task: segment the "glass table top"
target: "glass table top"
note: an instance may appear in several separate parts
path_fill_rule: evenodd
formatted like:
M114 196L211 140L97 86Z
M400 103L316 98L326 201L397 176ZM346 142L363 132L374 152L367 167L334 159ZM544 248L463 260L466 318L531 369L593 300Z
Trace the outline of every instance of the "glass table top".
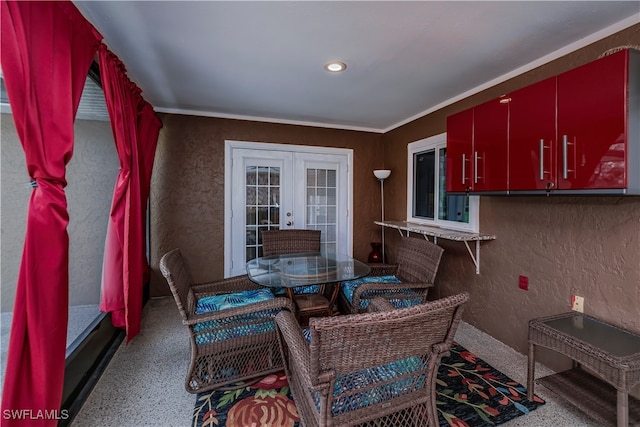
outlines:
M631 334L585 315L576 313L577 314L544 322L544 324L561 332L567 335L578 339L595 347L603 350L615 357L624 357L640 353L640 337L636 335Z
M366 264L346 255L338 254L303 253L305 254L289 254L257 258L247 262L247 272L250 279L263 286L270 287L293 287L352 280L365 276L370 273L370 269Z

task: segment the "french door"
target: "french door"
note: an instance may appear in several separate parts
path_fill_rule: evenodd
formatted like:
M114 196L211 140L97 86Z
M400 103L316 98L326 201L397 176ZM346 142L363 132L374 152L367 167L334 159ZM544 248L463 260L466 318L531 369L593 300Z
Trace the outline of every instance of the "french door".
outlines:
M228 141L226 149L226 183L227 205L232 209L225 209L225 273L227 277L246 273L246 262L262 254L261 231L272 229L315 229L321 231L321 250L325 253L343 253L351 255L352 251L351 220L349 214L351 202L351 179L348 172L352 156L352 150L273 144L247 143Z

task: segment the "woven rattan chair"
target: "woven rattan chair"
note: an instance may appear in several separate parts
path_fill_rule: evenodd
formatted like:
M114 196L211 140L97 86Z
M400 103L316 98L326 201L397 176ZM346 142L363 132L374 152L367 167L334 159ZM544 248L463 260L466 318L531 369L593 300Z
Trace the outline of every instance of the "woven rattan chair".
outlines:
M312 253L321 251L321 231L317 230L301 229L286 229L284 230L267 230L262 232L262 255L267 256L297 253Z
M198 393L283 370L283 363L278 346L274 318L282 309L295 311L290 299L274 297L268 289L264 289L250 281L246 275L198 285L194 285L190 274L179 249L174 249L163 256L160 261L160 268L171 289L184 324L188 327L191 346L191 358L185 384L186 390L191 393Z
M321 231L305 229L287 229L262 231L263 256L268 256L299 253L317 253L321 251ZM296 287L292 289L292 297L296 303L298 318L301 323L306 324L311 316L326 316L334 314L333 307L337 299L339 286L316 285ZM282 295L285 290L275 289L276 295Z
M380 296L388 300L398 308L406 307L427 301L428 289L433 286L443 252L443 248L422 238L402 237L395 255L396 264L369 264L371 271L370 275L364 278L348 282L343 282L338 300L341 313L363 313L373 297Z
M276 316L287 377L304 426L349 426L363 424L381 426L438 426L435 385L440 359L450 349L468 294L464 293L407 308L397 309L382 297L375 298L369 306L366 313L324 318L311 318L307 338L293 315L283 311Z

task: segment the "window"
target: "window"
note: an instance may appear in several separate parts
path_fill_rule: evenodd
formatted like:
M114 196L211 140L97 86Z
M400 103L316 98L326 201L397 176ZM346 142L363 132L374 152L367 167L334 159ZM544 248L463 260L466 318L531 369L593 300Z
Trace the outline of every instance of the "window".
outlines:
M478 232L479 196L473 196L458 194L446 194L446 133L434 136L408 144L408 168L407 221L453 229L474 232Z

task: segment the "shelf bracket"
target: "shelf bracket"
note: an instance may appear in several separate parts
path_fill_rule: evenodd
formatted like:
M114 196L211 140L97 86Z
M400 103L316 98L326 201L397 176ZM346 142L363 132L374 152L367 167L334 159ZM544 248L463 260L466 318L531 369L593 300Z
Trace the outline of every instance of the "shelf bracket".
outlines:
M476 274L480 275L480 241L476 239L475 244L475 256L471 249L468 241L464 241L465 246L476 268Z

